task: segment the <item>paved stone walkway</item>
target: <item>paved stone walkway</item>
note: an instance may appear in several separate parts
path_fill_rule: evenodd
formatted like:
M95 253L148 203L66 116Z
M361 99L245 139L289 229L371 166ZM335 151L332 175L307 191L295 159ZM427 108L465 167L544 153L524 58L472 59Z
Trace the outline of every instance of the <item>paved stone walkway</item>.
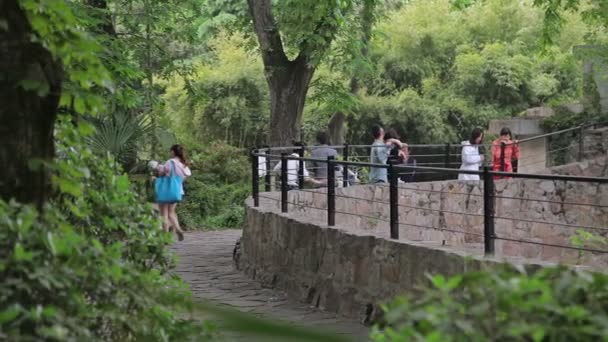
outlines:
M233 267L232 254L236 240L241 236L241 230L224 230L220 231L186 233L184 241L176 243L173 247L180 259L176 271L190 286L195 296L221 304L234 307L242 311L273 319L280 319L297 325L330 331L352 337L352 341L367 341L369 332L367 328L355 321L348 320L287 299L285 294L276 290L265 288ZM227 340L250 341L253 340L246 336L228 335Z

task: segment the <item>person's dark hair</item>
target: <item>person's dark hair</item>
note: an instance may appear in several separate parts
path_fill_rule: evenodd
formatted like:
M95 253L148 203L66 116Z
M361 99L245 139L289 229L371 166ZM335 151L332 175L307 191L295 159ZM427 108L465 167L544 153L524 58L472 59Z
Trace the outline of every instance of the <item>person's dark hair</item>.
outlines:
M329 137L326 131L319 131L316 136L317 142L322 145L326 145L329 144Z
M292 152L293 153L299 153L299 152L302 148L306 148L306 146L303 142L299 141L294 141L293 144L294 148Z
M395 129L391 128L390 128L385 131L384 139L385 141L389 139L395 139L400 140L400 136L398 134Z
M382 129L382 127L381 126L376 124L377 125L373 125L371 130L373 137L377 139L380 138L381 133Z
M172 146L171 146L170 150L174 153L175 156L179 158L179 159L182 163L183 164L187 166L189 165L189 161L187 159L187 154L183 146L179 145L180 144L176 144Z
M503 127L500 132L501 137L502 136L507 135L511 138L512 138L512 134L510 129L507 127Z
M476 143L477 138L481 137L483 135L483 131L481 128L477 127L472 130L470 139L469 141L471 145L475 145ZM483 141L480 142L480 143L481 144Z

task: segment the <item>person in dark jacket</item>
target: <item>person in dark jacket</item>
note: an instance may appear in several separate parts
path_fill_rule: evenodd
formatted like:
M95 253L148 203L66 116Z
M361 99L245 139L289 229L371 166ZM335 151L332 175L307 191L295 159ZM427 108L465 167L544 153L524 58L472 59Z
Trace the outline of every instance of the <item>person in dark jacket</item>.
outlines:
M404 143L401 148L398 152L398 163L405 166L416 167L416 160L411 157L411 151L406 143ZM414 182L415 169L409 169L404 174L400 175L400 179L402 182L409 183Z

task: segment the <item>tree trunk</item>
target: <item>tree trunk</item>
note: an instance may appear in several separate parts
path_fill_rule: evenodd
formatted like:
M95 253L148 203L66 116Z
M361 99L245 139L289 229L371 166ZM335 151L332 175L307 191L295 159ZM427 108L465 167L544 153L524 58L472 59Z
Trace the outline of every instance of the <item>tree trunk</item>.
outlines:
M52 162L54 155L54 127L60 95L63 72L60 63L39 43L32 39L33 31L23 11L19 6L19 0L5 0L0 2L0 23L5 23L8 29L0 29L0 64L2 76L0 80L0 134L2 141L0 148L0 194L3 200L15 199L20 202L36 204L41 209L50 194L50 171L39 163L35 168L31 161ZM34 90L25 90L24 81L29 85L36 86Z
M297 59L287 63L280 69L275 67L272 76L268 77L268 83L270 88L271 110L270 133L268 137L268 144L271 146L292 146L295 141L300 141L301 137L301 126L303 110L308 89L315 69L305 63L304 59Z
M315 54L323 55L329 47L338 27L336 24L335 11L319 22L314 30L317 35L315 38L324 44L312 44L307 39L300 43L300 51L297 58L289 60L284 50L281 35L276 21L272 12L272 0L247 0L255 32L257 36L270 92L271 102L271 116L268 139L269 146L291 146L294 140L300 140L300 130L304 105L310 82L314 73L316 65L311 56Z
M372 36L372 31L375 20L374 13L375 8L377 0L365 0L362 5L360 9L359 15L361 19L361 28L360 37L362 45L361 48L361 58L367 59L369 53L369 49ZM356 94L360 88L360 82L356 74L352 76L350 84L352 94Z
M346 124L346 116L341 112L336 112L331 117L328 125L328 129L330 140L331 145L343 145L345 142Z

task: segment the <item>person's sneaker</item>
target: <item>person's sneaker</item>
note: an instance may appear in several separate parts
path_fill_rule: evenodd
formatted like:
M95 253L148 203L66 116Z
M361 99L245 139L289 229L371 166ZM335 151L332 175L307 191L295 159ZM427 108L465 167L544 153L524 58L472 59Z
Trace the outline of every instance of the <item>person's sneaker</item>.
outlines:
M178 231L177 233L178 239L179 241L183 241L184 239L184 235L182 231Z

